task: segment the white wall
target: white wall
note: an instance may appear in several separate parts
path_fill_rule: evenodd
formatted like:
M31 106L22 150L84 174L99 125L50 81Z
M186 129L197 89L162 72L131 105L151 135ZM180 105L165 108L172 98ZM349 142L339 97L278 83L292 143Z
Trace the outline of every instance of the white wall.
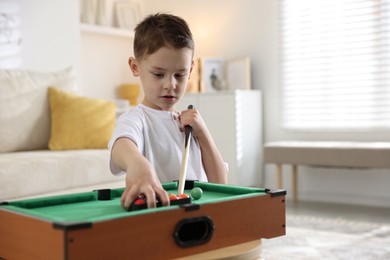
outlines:
M81 49L82 71L81 76L83 89L83 93L88 96L111 100L118 99L118 87L123 83L138 83L139 79L133 77L128 66L128 60L133 52L133 39L130 34L122 36L102 34L97 32L88 32L81 30ZM109 26L116 26L115 11L115 0L106 0L106 13ZM142 3L140 5L142 11Z
M87 96L112 100L117 98L117 88L119 84L126 82L138 82L132 76L127 65L127 61L132 52L132 37L126 37L108 36L103 34L84 32L80 32L80 0L17 0L20 4L21 30L23 39L22 58L22 68L39 71L55 71L70 66L74 66L77 74L79 88L79 92ZM109 0L107 4L108 19L113 22L113 1ZM12 2L14 0L0 0Z
M82 32L81 37L81 44L82 74L81 72L83 94L92 97L101 98L111 100L117 99L117 89L120 84L130 82L137 82L137 79L134 79L128 66L128 59L132 54L132 37L126 37L110 36L94 33Z
M280 87L278 83L278 0L215 0L211 1L187 0L167 0L163 1L153 0L145 0L145 9L147 13L162 12L168 12L181 16L187 20L193 32L196 43L196 56L217 56L229 59L248 55L252 62L252 78L253 88L262 89L264 100L264 141L285 140L331 140L372 141L390 141L390 134L385 132L376 133L350 132L291 132L280 127ZM359 170L337 169L326 169L303 167L299 167L299 195L301 200L325 201L390 207L390 195L388 191L390 182L390 170L377 170L367 169ZM273 166L267 166L265 173L259 168L259 174L263 173L265 178L263 184L267 187L276 187L276 181ZM288 166L284 167L285 175L285 186L289 194L291 185L290 170Z
M73 66L80 72L80 38L78 16L79 18L79 4L78 0L70 0L66 1L60 0L17 0L20 4L21 27L22 39L22 67L28 69L40 71L53 71L62 69L69 66Z

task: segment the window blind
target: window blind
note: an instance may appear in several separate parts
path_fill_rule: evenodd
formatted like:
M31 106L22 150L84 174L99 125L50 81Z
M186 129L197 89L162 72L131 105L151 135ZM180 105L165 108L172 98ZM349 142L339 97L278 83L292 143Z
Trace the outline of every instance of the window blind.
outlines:
M284 127L291 129L345 129L390 128L390 67L389 0L280 0L281 56L282 115Z

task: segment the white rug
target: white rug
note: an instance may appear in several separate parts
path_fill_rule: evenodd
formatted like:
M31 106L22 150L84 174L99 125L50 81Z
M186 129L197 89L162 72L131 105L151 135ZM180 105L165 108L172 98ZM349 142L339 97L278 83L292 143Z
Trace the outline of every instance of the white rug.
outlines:
M364 222L356 222L343 219L329 219L305 216L287 216L286 236L276 238L268 240L262 240L262 258L265 260L280 260L288 259L292 260L321 259L343 259L385 260L390 260L390 220L388 225Z

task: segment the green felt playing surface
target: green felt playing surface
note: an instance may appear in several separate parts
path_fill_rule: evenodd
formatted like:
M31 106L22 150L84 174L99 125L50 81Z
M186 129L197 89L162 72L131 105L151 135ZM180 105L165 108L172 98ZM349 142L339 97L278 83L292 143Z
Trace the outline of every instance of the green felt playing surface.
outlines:
M99 221L153 212L168 210L179 207L179 206L160 207L151 209L146 209L134 211L127 211L122 208L120 204L120 198L124 188L111 190L111 200L97 200L97 191L91 192L74 194L59 196L34 199L11 202L7 205L2 206L6 209L36 217L43 218L55 222L80 222L89 221L87 222ZM203 190L203 194L201 198L191 203L200 204L213 203L230 200L253 196L265 195L266 194L264 189L242 187L207 183L195 182L193 187L199 187ZM164 189L169 193L177 194L177 182L163 183ZM188 189L184 191L191 196L191 189Z

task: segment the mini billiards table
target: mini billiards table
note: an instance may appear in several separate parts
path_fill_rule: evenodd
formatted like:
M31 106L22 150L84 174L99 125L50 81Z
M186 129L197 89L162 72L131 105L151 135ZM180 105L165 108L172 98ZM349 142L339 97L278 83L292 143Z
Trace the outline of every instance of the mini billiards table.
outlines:
M124 188L108 190L110 195L100 196L101 192L97 191L16 201L2 202L0 208L0 258L9 259L169 259L191 255L264 238L272 238L285 235L285 190L273 190L189 181L185 185L185 193L190 194L193 187L200 187L203 191L202 198L179 205L165 206L150 209L126 210L121 207L120 198ZM164 189L169 193L177 193L178 182L163 183Z

